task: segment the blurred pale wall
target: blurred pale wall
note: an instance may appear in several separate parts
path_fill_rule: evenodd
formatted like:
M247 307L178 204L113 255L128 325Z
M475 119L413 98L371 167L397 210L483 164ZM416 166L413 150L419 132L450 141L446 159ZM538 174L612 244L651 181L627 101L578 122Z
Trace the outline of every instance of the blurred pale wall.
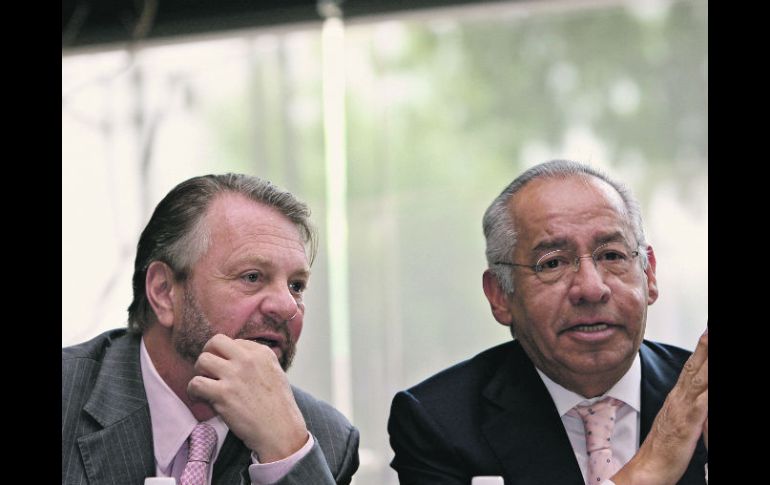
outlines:
M708 318L707 2L685 1L520 2L433 11L349 22L345 31L347 118L346 275L345 298L329 289L328 204L324 158L321 23L143 46L135 51L69 52L62 57L62 346L78 342L125 323L136 240L156 203L177 182L201 173L236 171L265 176L309 202L323 239L308 294L308 317L291 381L326 400L334 402L331 307L347 300L350 338L351 417L362 432L361 468L356 483L395 484L385 426L391 395L445 367L510 338L507 329L494 323L480 287L484 261L480 218L485 208L506 184L527 167L553 157L588 161L630 185L642 203L648 237L656 250L661 298L649 310L647 337L692 349Z

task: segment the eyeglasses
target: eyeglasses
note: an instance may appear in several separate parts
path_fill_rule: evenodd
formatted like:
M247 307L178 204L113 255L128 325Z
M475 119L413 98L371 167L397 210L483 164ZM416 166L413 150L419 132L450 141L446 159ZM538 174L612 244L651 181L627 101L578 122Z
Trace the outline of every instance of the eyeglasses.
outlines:
M618 276L626 273L632 268L634 259L639 255L639 251L630 249L624 242L610 242L599 246L590 254L580 256L573 250L555 250L547 253L540 257L534 265L500 261L493 264L525 267L531 269L543 283L551 283L555 282L565 275L570 266L575 273L579 270L581 259L588 258L592 259L597 270Z

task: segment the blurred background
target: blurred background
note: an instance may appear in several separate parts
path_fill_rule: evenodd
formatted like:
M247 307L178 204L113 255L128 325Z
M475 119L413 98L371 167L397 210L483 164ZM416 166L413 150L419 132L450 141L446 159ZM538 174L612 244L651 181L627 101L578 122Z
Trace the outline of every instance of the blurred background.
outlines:
M647 337L692 349L708 318L708 4L706 0L555 0L484 2L428 1L402 2L295 2L63 0L62 21L62 346L71 345L126 323L136 242L155 205L176 184L194 175L237 171L265 177L309 203L322 240L307 296L305 328L290 378L293 383L334 404L358 426L362 436L357 484L397 484L385 423L394 393L510 337L492 317L480 285L485 263L481 216L494 197L522 170L551 158L568 158L590 163L629 184L641 202L649 239L657 252L660 297L648 314Z

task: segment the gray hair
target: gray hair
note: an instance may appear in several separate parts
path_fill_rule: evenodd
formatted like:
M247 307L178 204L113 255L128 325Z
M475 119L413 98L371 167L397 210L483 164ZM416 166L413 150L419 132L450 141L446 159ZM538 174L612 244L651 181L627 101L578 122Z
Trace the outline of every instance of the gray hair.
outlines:
M505 293L512 294L514 290L512 271L507 267L493 263L508 260L512 255L517 239L517 231L508 206L510 199L527 184L533 180L540 178L564 179L575 176L587 178L594 177L607 183L615 189L624 202L626 213L638 245L645 249L647 245L644 233L640 206L627 187L619 182L612 180L605 174L585 164L567 160L552 160L535 166L527 170L510 183L494 200L485 212L483 218L483 231L486 241L486 256L489 269L496 277ZM645 270L648 263L646 250L641 250L640 255Z
M177 280L184 281L188 276L193 266L210 246L210 234L204 217L212 201L219 195L229 193L240 194L254 201L276 209L292 222L299 231L311 265L315 257L318 243L316 230L309 218L310 210L306 204L287 191L279 188L269 181L253 176L229 173L222 175L208 175L191 178L179 184L170 191L156 207L138 242L133 277L133 300L128 309L128 330L134 333L143 333L155 319L155 315L147 299L145 284L147 268L153 261L162 261L171 267Z

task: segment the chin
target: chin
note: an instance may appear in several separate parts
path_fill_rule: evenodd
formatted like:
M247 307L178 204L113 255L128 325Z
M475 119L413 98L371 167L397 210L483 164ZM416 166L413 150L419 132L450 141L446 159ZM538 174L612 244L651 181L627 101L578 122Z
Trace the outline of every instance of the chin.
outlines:
M634 353L625 350L621 351L616 349L605 351L601 351L587 355L585 359L580 359L585 372L590 373L600 373L616 371L620 368L625 372L633 361Z
M209 404L205 402L198 401L192 403L189 407L191 412L197 420L201 422L208 420L217 415L215 411Z

